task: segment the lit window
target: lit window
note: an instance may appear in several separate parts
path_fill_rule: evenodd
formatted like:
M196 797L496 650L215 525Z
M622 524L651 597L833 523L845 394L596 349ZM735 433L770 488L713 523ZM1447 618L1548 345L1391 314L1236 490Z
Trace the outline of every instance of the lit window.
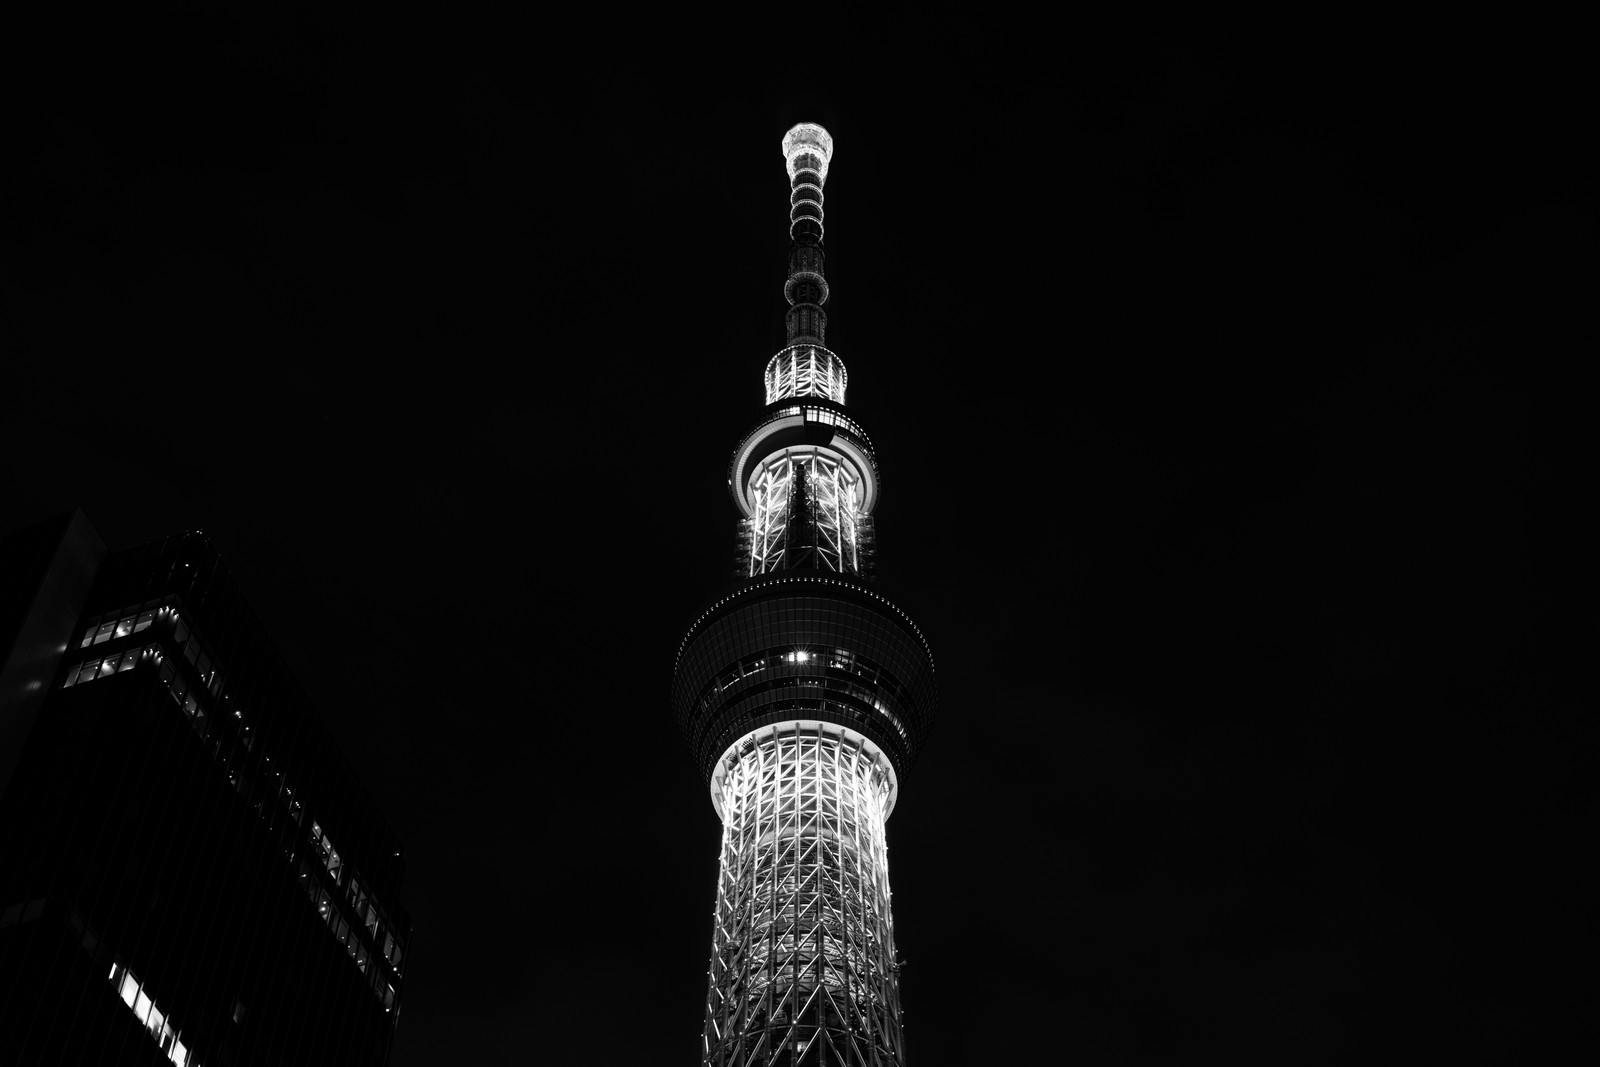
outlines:
M93 643L98 644L110 640L113 632L116 626L116 620L111 620L100 625L94 634Z
M143 989L140 987L133 1008L135 1016L143 1023L147 1016L151 1003L150 999Z
M114 656L106 659L101 662L99 670L99 677L103 677L115 673L118 661L120 657Z
M130 1009L134 1007L138 992L138 981L130 972L123 971L119 992L123 1000Z
M113 635L117 638L125 637L132 632L134 624L136 620L136 616L131 615L125 617L118 621Z
M139 632L150 627L153 623L154 611L146 611L139 615L133 629L133 632Z
M126 671L132 669L138 661L143 651L135 649L124 653L122 657L122 661L119 666L119 671Z

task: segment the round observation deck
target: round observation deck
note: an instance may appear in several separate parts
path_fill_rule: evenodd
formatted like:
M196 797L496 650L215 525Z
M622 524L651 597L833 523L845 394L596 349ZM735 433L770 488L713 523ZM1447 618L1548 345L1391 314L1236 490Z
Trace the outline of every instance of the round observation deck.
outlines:
M736 447L729 466L728 481L731 495L745 518L756 513L751 487L755 476L768 459L788 449L825 452L853 469L852 481L860 487L859 508L861 515L870 515L878 495L880 476L872 446L864 430L835 402L810 395L774 405Z
M671 692L672 713L708 783L726 749L759 727L795 721L832 723L863 736L886 754L898 775L913 761L931 726L937 702L932 657L925 639L906 614L863 581L840 574L787 572L750 578L717 600L698 618L680 645Z

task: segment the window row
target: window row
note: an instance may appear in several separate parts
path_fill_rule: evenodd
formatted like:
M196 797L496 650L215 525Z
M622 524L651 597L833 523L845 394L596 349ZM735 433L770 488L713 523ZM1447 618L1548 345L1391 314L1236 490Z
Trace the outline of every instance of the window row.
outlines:
M366 926L375 945L383 944L383 953L398 975L402 952L399 944L385 926L375 897L371 896L352 871L347 874L347 865L343 863L333 843L317 822L312 822L311 840L314 849L336 884L343 885L348 881L346 889L349 900L362 922Z
M62 687L66 688L121 672L130 670L146 655L154 656L159 654L159 646L152 644L146 646L135 648L101 659L89 660L70 669Z
M92 625L85 631L79 647L87 647L148 629L153 623L157 613L153 610L130 613L119 619L111 619L97 625Z
M856 676L885 693L892 701L899 703L908 700L904 688L890 671L872 660L849 649L834 648L830 650L772 649L744 657L736 664L725 669L702 689L698 703L702 711L709 709L722 691L771 668L786 664L825 667L829 670ZM870 703L876 703L876 695L857 694Z
M300 879L315 910L367 979L375 996L382 1001L386 1012L392 1012L398 996L393 985L387 981L381 969L375 965L375 960L369 953L356 928L349 924L310 867L301 862Z
M198 1060L194 1059L180 1038L180 1033L171 1020L156 1004L153 998L132 972L117 962L111 969L109 980L124 1002L156 1041L160 1049L176 1067L199 1067Z

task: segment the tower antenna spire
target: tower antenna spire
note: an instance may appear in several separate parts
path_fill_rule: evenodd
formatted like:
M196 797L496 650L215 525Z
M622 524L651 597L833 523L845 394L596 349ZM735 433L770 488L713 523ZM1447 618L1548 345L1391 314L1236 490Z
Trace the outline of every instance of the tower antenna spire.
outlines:
M788 277L783 291L790 307L786 315L786 331L789 345L801 341L825 342L826 316L823 306L829 297L824 269L823 236L823 191L833 150L832 138L822 126L801 122L784 135L783 150L791 185L790 202L790 228L791 244L788 261Z

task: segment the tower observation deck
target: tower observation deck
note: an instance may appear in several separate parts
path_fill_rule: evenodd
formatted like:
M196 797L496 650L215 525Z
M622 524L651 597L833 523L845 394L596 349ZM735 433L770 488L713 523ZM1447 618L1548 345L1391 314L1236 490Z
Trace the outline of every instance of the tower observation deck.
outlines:
M936 704L934 669L927 643L907 616L873 587L873 512L881 480L867 433L845 411L846 369L825 343L827 289L823 248L823 189L833 151L832 137L816 124L799 124L782 138L791 191L785 347L766 363L764 409L734 450L727 483L741 515L733 585L699 616L679 646L671 692L672 712L707 783L723 827L701 1063L718 1067L900 1067L905 1063L884 829L905 773L930 727Z

